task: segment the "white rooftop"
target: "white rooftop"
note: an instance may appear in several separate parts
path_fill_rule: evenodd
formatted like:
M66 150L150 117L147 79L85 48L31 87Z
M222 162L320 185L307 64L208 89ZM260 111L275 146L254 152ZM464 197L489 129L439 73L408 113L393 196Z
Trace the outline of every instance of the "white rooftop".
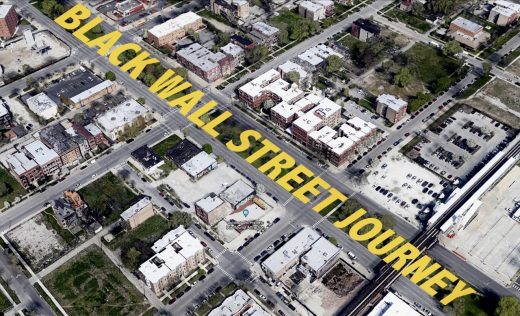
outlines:
M197 43L195 43L185 48L176 52L177 56L181 56L200 69L204 71L210 71L214 69L219 67L219 62L227 56L220 52L214 53L205 47Z
M309 11L316 12L323 9L323 5L309 1L302 1L299 6L304 8Z
M237 180L237 181L220 193L221 198L229 203L233 206L240 202L245 198L253 194L254 194L255 190L241 179Z
M37 166L37 163L33 160L29 158L24 154L20 152L16 152L11 155L8 156L7 161L9 163L16 174L20 175L33 168Z
M321 236L312 246L311 250L305 254L302 258L302 262L306 263L312 270L317 271L319 270L334 258L340 251L340 249L325 238Z
M502 0L498 0L494 1L495 6L492 10L492 11L496 11L501 14L509 17L519 12L520 12L520 4Z
M398 297L394 293L388 292L386 296L366 315L369 316L400 316L404 315L409 316L421 316L422 314L418 312L413 308Z
M228 297L218 306L213 309L207 316L233 316L237 315L250 316L266 316L271 315L263 309L246 293L242 290L238 289L234 294Z
M151 198L146 196L131 206L120 215L121 218L126 221L128 220L134 215L147 206L151 203Z
M8 114L9 113L8 110L7 105L4 101L0 100L0 117L2 117Z
M353 117L346 122L357 130L359 130L365 133L369 133L378 128L372 123L365 121L362 119L358 117Z
M450 22L470 32L476 33L481 31L483 28L482 26L474 22L460 16Z
M139 267L139 270L148 281L155 283L170 273L170 272L186 262L191 256L204 249L199 240L190 235L182 225L177 228L169 232L163 237L154 243L152 248L157 254L145 262Z
M57 108L58 106L56 103L43 92L40 93L27 99L26 102L30 109L38 115L42 112L48 109L53 108Z
M268 91L278 96L281 100L286 102L291 103L300 96L303 95L303 91L299 89L297 85L292 85L288 82L279 78L281 78L279 71L272 69L258 77L239 88L240 90L253 98L260 96L264 91Z
M98 123L104 130L111 131L127 124L149 111L145 107L134 100L133 99L129 99L109 110L97 118Z
M296 71L300 76L300 80L303 79L307 78L308 74L303 68L303 67L289 60L283 64L282 64L277 68L281 71L286 74L292 71Z
M390 108L396 111L398 111L403 107L407 107L407 102L399 98L389 94L383 94L377 97L377 101L378 103L382 103L389 107Z
M267 24L263 22L257 22L252 25L252 29L266 36L272 36L279 32L279 29L273 26Z
M0 5L0 18L5 18L7 15L9 11L13 6L11 5L3 4L5 5Z
M215 159L204 151L201 152L189 160L180 167L187 172L190 176L195 177L202 172L211 166L217 163Z
M91 123L92 124L85 125L84 128L94 136L99 135L97 134L102 134L102 132L95 124Z
M205 213L209 213L217 208L225 202L221 199L215 194L211 194L206 197L201 199L195 203L195 205L201 208Z
M35 141L31 143L24 146L28 153L31 155L38 165L42 166L55 159L60 157L54 150L49 148L39 140L35 140Z
M78 103L107 88L113 85L113 82L109 80L106 80L102 82L93 87L82 92L70 98L70 100L74 103Z
M327 98L320 97L321 99L317 105L309 111L302 116L297 119L293 124L297 126L306 132L310 132L326 118L341 110L341 106L340 106L331 100ZM315 103L314 99L311 103Z
M339 57L343 56L331 48L323 44L320 44L307 50L298 56L298 59L305 61L309 63L314 66L317 66L330 56L335 55Z
M336 135L337 134L335 130L328 126L325 126L320 129L312 132L309 135L310 138L316 141L319 141L323 143L327 143L333 139Z
M300 256L311 248L314 243L321 237L315 230L310 227L305 227L281 247L272 254L262 263L265 268L275 275L281 271L286 269L288 264L292 262L296 258Z
M342 136L343 137L338 137L328 142L327 145L328 146L330 151L334 152L337 156L341 155L352 148L355 144L352 140L346 137Z
M296 104L290 104L284 101L283 101L271 108L272 112L276 113L282 117L286 119L287 119L301 110L301 107Z
M201 17L194 13L190 11L182 14L161 24L155 26L151 29L148 32L157 37L160 37L166 35L179 29L183 29L184 27L201 19Z
M244 53L244 50L239 46L233 43L228 43L228 44L220 48L220 49L222 52L235 58L240 55Z

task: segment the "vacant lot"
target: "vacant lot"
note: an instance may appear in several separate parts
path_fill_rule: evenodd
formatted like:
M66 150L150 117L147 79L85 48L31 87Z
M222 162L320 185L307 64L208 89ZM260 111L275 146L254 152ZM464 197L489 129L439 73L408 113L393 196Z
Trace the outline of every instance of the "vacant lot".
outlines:
M144 298L97 246L91 246L50 274L43 278L43 282L64 308L69 315L139 315L150 306L144 302Z
M174 134L165 139L152 147L152 150L156 153L162 157L164 157L165 153L174 146L182 140L179 136Z
M0 168L0 209L4 207L6 202L13 202L16 197L25 195L27 193L14 177L12 177L6 169Z
M136 195L125 186L122 180L112 173L110 172L78 191L79 193L92 211L94 216L105 225L113 222L118 219L120 214L128 208L136 197Z
M507 82L500 79L496 79L484 88L483 93L493 98L497 99L504 105L510 109L520 114L520 88L513 84Z
M508 71L515 74L515 75L520 76L520 58L519 58L507 68Z

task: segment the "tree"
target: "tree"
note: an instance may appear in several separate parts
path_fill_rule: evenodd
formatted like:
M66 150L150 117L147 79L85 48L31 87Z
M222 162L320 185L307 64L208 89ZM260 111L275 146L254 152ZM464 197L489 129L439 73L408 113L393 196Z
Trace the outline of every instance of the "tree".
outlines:
M437 93L448 89L451 85L451 79L447 76L443 76L436 81L435 86L435 92Z
M246 60L249 64L253 64L266 57L269 53L269 48L265 45L258 45L246 53Z
M498 303L498 305L495 311L495 315L498 316L513 316L520 315L520 304L518 300L514 297L510 296L505 296L507 297L501 297Z
M139 104L144 105L145 103L146 102L144 97L140 97L136 100Z
M176 74L180 76L186 80L188 79L188 72L185 68L181 67L177 67L173 69Z
M453 9L456 1L450 0L429 0L431 1L427 1L427 6L428 10L434 13L442 13L446 14L451 12Z
M484 62L482 65L483 71L485 76L489 75L490 71L491 73L492 68L492 64L488 62Z
M300 75L299 72L295 71L291 71L286 74L286 78L289 82L294 83L299 83L300 79Z
M459 42L455 41L456 40L451 40L444 45L443 49L443 53L448 56L453 56L462 52L463 50Z
M399 71L394 77L394 83L401 87L405 87L406 86L412 81L412 77L410 69L407 67L402 67Z
M2 181L0 183L0 196L4 196L8 194L11 191L9 185L6 183Z
M336 55L330 55L326 60L327 63L326 70L329 73L333 73L338 71L343 67L343 63L342 58Z
M349 89L350 88L347 87L343 88L342 93L343 96L348 98L349 96Z
M173 213L169 219L170 226L173 228L176 228L182 225L186 228L188 228L192 223L192 219L190 214L186 212L178 211Z
M212 147L211 144L207 143L202 146L202 150L208 154L211 154L213 150L212 151Z
M111 71L109 71L105 73L105 78L106 80L115 81L116 79L115 73Z
M280 43L280 44L284 45L290 42L289 38L289 34L286 28L281 28L279 31L278 35L278 39Z
M424 6L422 3L418 2L413 2L411 9L411 13L416 16L420 17L424 16L425 10L424 11Z
M131 247L126 254L128 265L133 268L136 267L139 261L140 255L141 257L141 252L134 247Z
M65 12L65 7L56 0L43 0L40 5L41 9L42 12L50 18L53 19Z

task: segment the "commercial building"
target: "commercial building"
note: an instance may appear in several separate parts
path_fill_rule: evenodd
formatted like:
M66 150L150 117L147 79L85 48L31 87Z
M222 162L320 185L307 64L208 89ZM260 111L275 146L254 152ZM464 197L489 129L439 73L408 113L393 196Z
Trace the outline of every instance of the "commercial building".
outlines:
M161 24L155 26L147 32L147 40L158 47L167 46L173 44L178 40L186 36L188 30L196 31L204 27L204 25L201 17L190 11L180 15Z
M272 45L278 41L278 37L279 29L273 26L267 24L263 22L257 22L252 25L251 30L251 35L256 39L257 43L261 44Z
M142 198L123 212L120 216L123 221L132 229L137 227L155 214L154 211L152 202L150 197L144 195Z
M201 199L195 203L195 211L197 216L208 225L213 226L229 214L232 210L228 203L227 203L220 198L214 193L210 193L209 195Z
M492 8L487 20L500 26L506 26L516 21L520 16L520 4L508 1L502 0L496 0L490 2L494 4L494 7Z
M113 10L113 14L118 17L120 18L124 18L129 16L140 12L144 10L145 8L144 4L141 1L137 0L125 0L123 1L115 4L115 9Z
M224 17L228 20L233 22L240 19L243 19L249 16L250 12L250 8L248 0L210 0L210 7L212 12L216 14Z
M364 42L366 42L370 38L379 36L380 32L380 27L376 24L367 19L360 18L353 22L351 29L351 35L355 37Z
M138 272L146 284L157 296L161 296L161 293L177 282L182 278L187 276L202 263L205 261L205 256L204 249L199 240L189 234L183 226L179 227L169 232L154 244L152 248L155 253L155 255L140 266Z
M334 2L330 0L314 0L310 1L303 1L299 3L298 11L300 16L305 17L314 21L318 21L324 19L324 18L332 15L334 11Z
M376 100L377 105L376 106L376 112L387 119L389 121L394 124L398 122L405 117L407 108L407 102L399 98L389 94L384 94L379 96Z
M200 77L209 82L213 82L232 73L234 69L233 57L232 57L221 52L214 53L198 43L195 43L181 50L177 51L176 56L177 60L188 69Z
M179 167L203 151L199 147L187 139L184 139L178 143L167 151L165 155L167 159L171 160L177 167Z
M36 140L22 147L24 153L31 159L33 159L40 167L45 175L52 175L58 172L62 164L60 157L54 150L48 147L40 140Z
M58 105L43 92L27 99L26 102L30 110L37 115L44 119L48 120L54 117L58 114Z
M238 288L232 295L228 297L218 306L213 309L207 316L266 316L272 315L266 311L259 305L258 305L254 299L242 290Z
M93 101L98 99L111 92L115 89L115 83L111 81L101 79L93 73L84 68L77 69L69 74L59 82L53 85L46 90L47 95L56 102L62 102L70 107L77 108L88 104Z
M293 103L303 97L304 93L297 85L291 84L282 79L280 72L272 69L240 87L238 93L240 100L253 108L259 108L266 100L272 100L274 104L284 101L288 103Z
M314 131L318 130L324 126L334 127L339 124L341 117L341 106L327 98L322 98L313 108L294 121L291 127L292 134L295 139L306 146L309 144L309 134Z
M14 35L18 21L18 17L16 13L15 9L13 5L2 4L0 7L0 39L4 40L9 39Z
M50 148L51 148L59 155L63 165L68 165L77 161L83 156L79 145L85 140L81 135L77 134L73 136L66 132L65 128L60 123L43 128L39 133L40 140Z
M104 113L97 118L97 122L99 126L107 136L113 140L116 140L127 128L147 122L151 115L145 107L132 99L129 99Z
M210 172L218 167L218 163L215 158L203 151L201 151L196 155L192 158L179 167L186 172L190 176L191 180L195 181L199 179Z
M342 58L343 56L331 48L323 44L320 44L316 46L309 49L298 55L294 61L304 67L308 72L313 72L326 66L326 59L331 56L335 55Z
M476 49L482 45L483 43L487 42L490 37L490 34L484 31L481 25L460 16L451 22L449 28L451 36L457 41L461 43L474 49Z
M145 173L150 174L156 171L161 166L164 164L164 160L156 153L146 145L145 145L133 151L129 160L136 168Z
M41 168L34 159L27 157L24 153L20 152L15 152L15 153L8 155L6 161L12 174L23 187L27 188L31 185L36 185L36 182L41 179L45 176Z
M232 209L236 212L240 212L253 203L253 200L256 194L255 189L250 186L241 180L238 180L219 194L220 198L230 204Z
M411 316L420 316L424 314L418 312L404 301L391 292L388 292L382 299L366 316L398 316L402 315Z
M340 249L332 244L310 227L303 227L297 234L269 256L267 259L262 262L261 266L266 275L272 279L276 280L283 276L287 271L296 265L300 264L299 270L305 273L309 273L314 276L319 277L325 273L339 258Z

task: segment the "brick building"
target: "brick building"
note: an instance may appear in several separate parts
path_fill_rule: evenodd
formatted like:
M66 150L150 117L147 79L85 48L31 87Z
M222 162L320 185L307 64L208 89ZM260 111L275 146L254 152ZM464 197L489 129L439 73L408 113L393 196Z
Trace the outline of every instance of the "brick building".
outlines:
M15 33L18 21L18 17L13 5L0 5L0 39L10 39Z
M383 94L378 97L376 101L377 103L376 108L376 112L385 118L392 123L396 123L405 117L407 108L407 102L403 100L392 95L387 94Z
M203 28L204 26L202 18L196 14L190 11L182 14L161 24L155 26L147 32L147 40L151 43L158 47L167 46L174 44L178 40L186 36L188 30L196 31Z

